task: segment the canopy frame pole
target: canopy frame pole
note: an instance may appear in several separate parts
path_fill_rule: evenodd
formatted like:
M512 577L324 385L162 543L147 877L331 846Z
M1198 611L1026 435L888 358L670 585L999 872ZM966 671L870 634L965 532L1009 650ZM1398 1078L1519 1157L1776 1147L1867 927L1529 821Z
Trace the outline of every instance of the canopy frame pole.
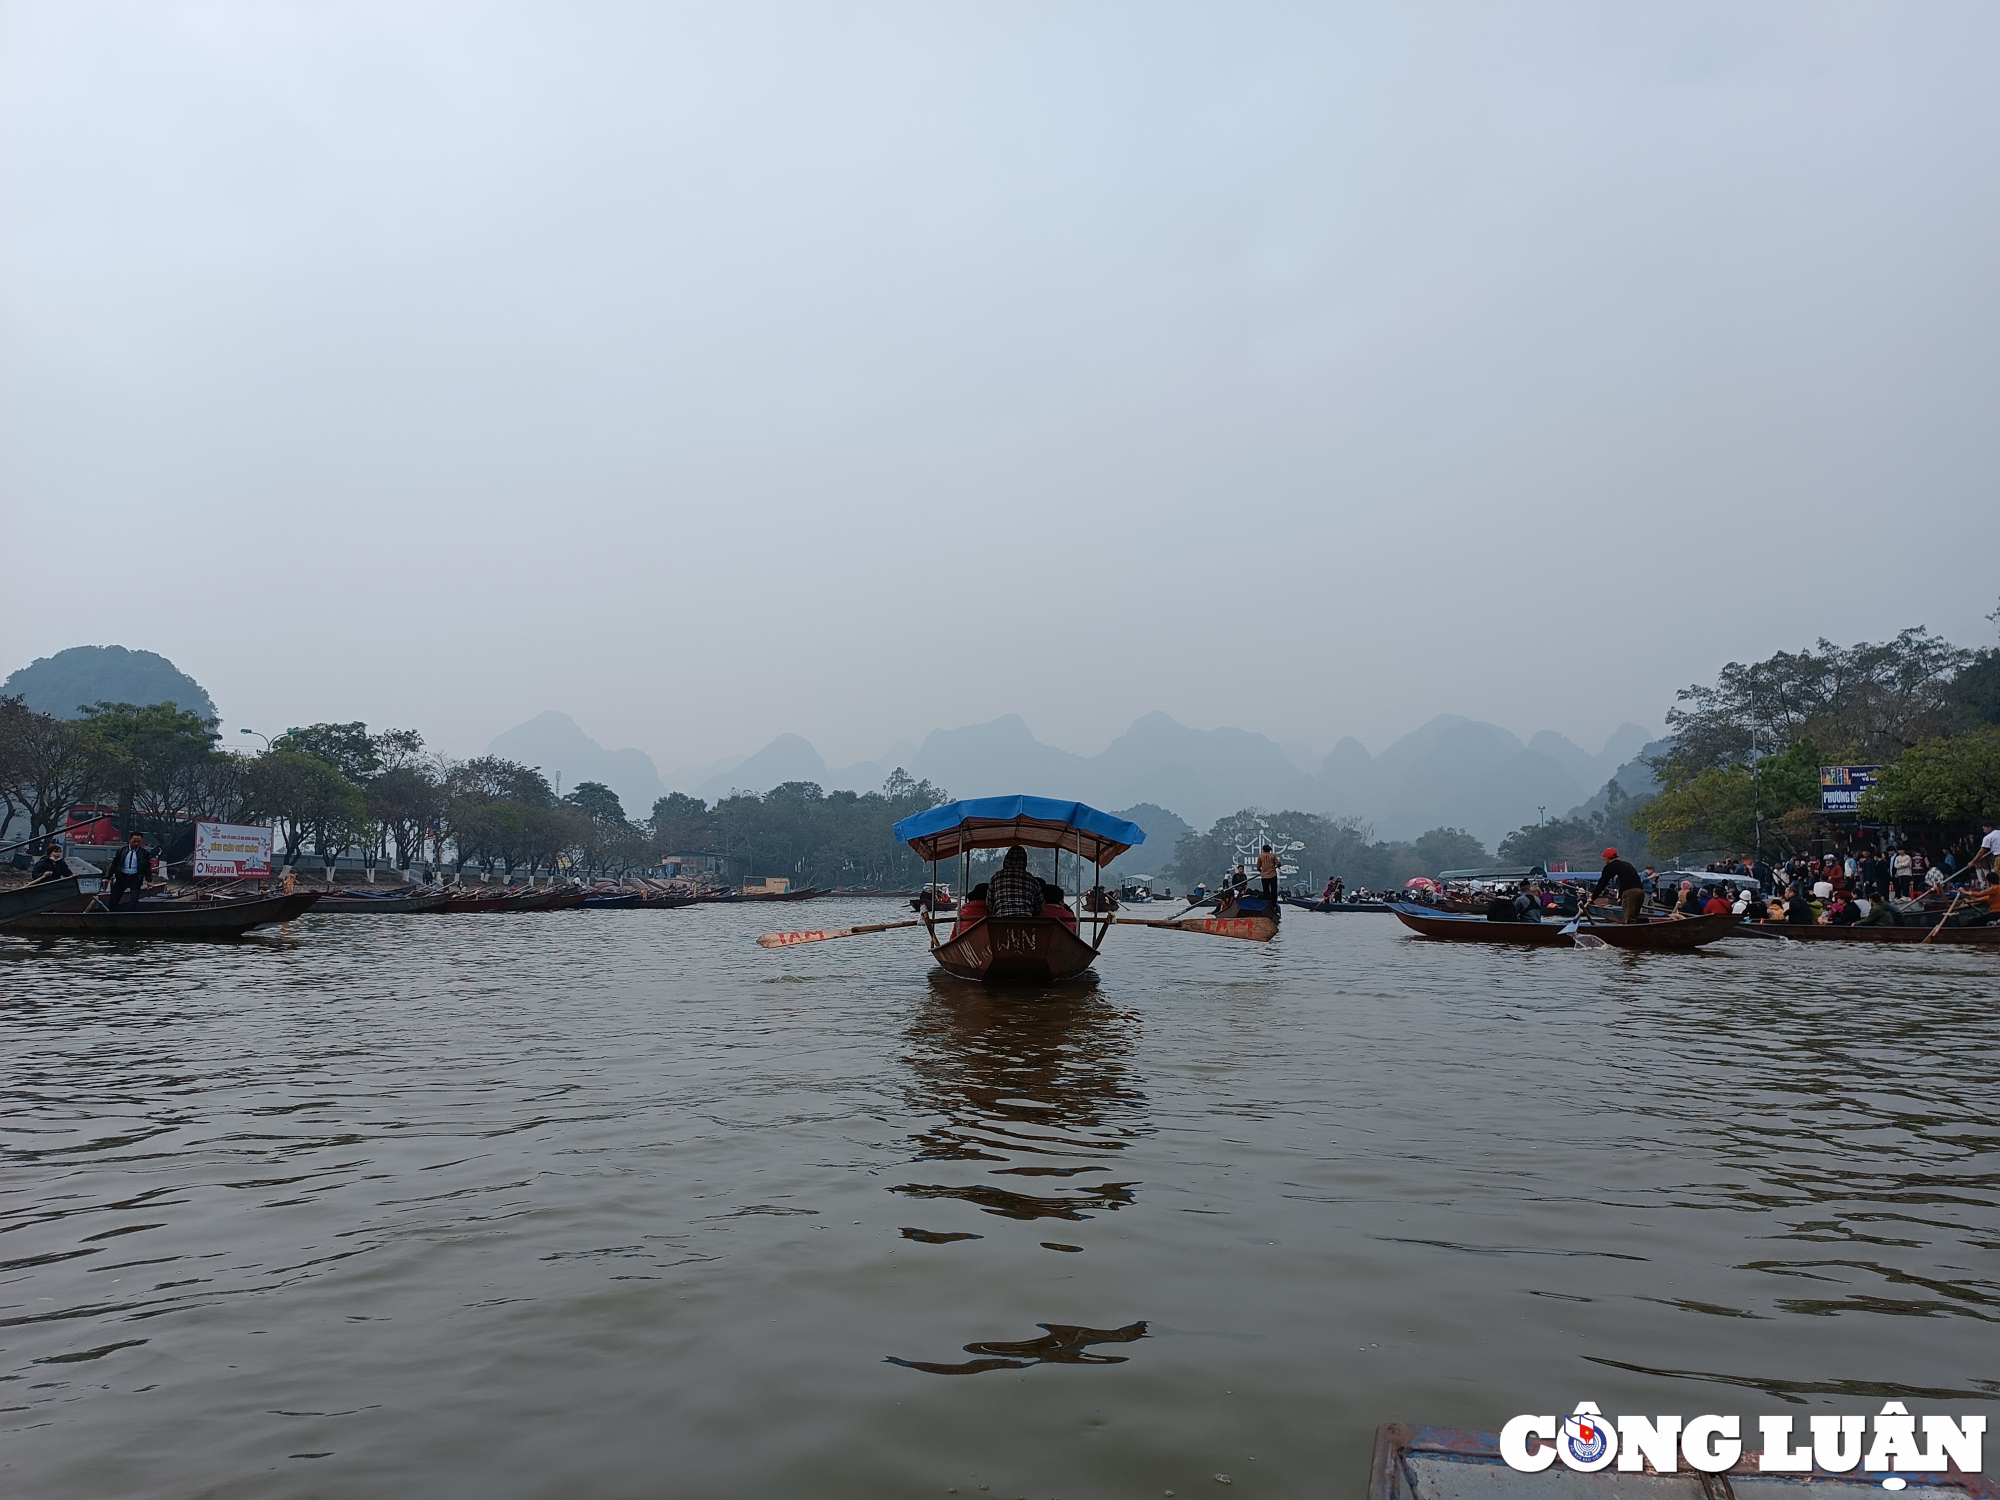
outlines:
M932 951L939 947L932 903L926 903L920 899L918 904L927 930ZM930 887L934 898L936 886L937 863L934 856L929 862L930 872Z

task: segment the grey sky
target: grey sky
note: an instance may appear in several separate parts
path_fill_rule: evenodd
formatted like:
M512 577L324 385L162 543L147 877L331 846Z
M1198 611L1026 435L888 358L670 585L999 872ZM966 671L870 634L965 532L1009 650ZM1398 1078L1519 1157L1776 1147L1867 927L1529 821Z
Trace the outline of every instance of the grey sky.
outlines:
M459 752L548 707L669 767L745 751L792 729L840 764L933 728L1021 712L1043 740L1092 753L1146 710L1328 746L1348 732L1376 747L1442 710L1567 733L1593 750L1623 719L1656 725L1676 686L1822 633L1851 642L1916 622L1983 645L1995 596L2000 229L2000 11L1989 5L908 5L86 4L0 5L0 471L11 578L142 580L8 611L2 671L79 641L158 649L206 684L233 725L347 718L415 726ZM1076 659L1081 628L1117 643Z

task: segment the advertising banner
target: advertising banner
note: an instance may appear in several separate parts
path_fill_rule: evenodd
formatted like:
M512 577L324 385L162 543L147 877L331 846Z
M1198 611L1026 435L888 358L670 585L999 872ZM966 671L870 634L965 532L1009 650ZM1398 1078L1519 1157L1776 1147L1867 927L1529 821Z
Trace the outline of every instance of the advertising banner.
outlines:
M192 873L197 878L268 878L271 872L275 833L270 826L236 825L200 821L196 826L196 834Z
M1861 766L1820 767L1821 809L1823 813L1856 813L1860 794L1875 784L1876 773L1881 769L1879 765Z

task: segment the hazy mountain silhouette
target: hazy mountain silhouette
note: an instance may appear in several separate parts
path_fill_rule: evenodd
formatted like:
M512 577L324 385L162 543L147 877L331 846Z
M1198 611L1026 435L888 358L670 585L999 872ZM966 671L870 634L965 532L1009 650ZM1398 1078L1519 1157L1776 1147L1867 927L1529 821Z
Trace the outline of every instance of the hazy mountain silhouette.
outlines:
M167 701L211 719L218 716L208 692L159 654L112 645L71 647L14 671L0 687L0 696L21 696L29 708L63 719L79 718L81 706L106 701L146 705Z
M694 789L694 795L712 803L737 790L755 791L760 794L783 783L801 781L826 784L829 773L823 760L815 748L801 736L787 733L779 736L757 752L723 772L711 775Z
M1497 725L1441 714L1375 756L1356 740L1344 739L1319 762L1317 776L1299 766L1299 749L1241 729L1196 730L1156 712L1143 717L1098 755L1084 756L1041 743L1019 715L1005 715L986 723L933 731L911 755L900 745L889 758L831 770L808 741L791 734L685 788L709 801L736 788L760 792L787 780L813 780L830 790L872 791L897 764L963 798L1035 790L1074 797L1108 809L1150 803L1201 829L1245 805L1353 815L1373 825L1378 838L1408 839L1437 826L1463 827L1491 848L1507 833L1537 818L1540 807L1556 818L1592 798L1647 742L1644 730L1624 724L1595 755L1547 730L1526 743Z
M635 749L608 750L590 737L566 714L549 711L494 738L487 752L537 767L566 794L582 781L599 782L617 793L628 818L649 818L654 802L666 792L653 761L645 752Z

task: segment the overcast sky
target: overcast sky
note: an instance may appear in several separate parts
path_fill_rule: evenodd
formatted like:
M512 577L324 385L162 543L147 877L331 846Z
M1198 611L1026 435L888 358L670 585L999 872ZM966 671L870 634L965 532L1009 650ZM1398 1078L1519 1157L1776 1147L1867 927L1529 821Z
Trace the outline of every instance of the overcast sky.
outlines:
M547 707L671 767L748 751L789 729L842 763L930 730L1019 711L1045 741L1093 753L1141 713L1376 749L1440 711L1568 733L1593 751L1623 719L1656 727L1677 686L1823 634L1847 643L1917 623L1983 645L2000 586L2000 88L2000 6L1980 4L949 4L84 3L0 4L0 475L8 582L48 579L38 598L11 589L0 671L82 641L158 649L207 685L231 726L353 719L412 726L459 753Z

